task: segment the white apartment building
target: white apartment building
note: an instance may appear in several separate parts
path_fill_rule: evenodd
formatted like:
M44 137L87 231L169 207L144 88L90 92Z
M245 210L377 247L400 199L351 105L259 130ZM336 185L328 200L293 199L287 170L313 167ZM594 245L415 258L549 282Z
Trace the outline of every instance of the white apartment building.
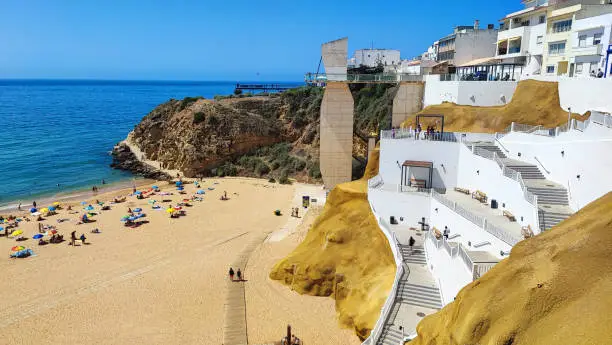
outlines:
M589 77L593 72L596 76L600 70L605 76L610 77L610 53L612 17L612 1L606 0L595 0L569 1L551 0L548 11L547 28L543 64L543 74L549 75L577 77Z
M390 66L395 65L400 63L400 50L384 49L359 49L354 52L353 58L349 60L349 65L352 65L356 67L362 66L371 67L375 67L381 64L384 66Z
M502 59L502 63L519 63L524 64L523 75L529 75L540 74L541 70L544 48L544 43L546 31L546 21L548 4L548 0L523 0L525 8L519 11L508 14L500 21L500 28L498 33L497 42L496 57Z
M477 20L473 26L460 26L456 27L453 33L439 40L436 62L447 62L452 65L458 66L477 59L495 56L495 44L497 39L498 31L492 24L488 25L487 29L479 29Z

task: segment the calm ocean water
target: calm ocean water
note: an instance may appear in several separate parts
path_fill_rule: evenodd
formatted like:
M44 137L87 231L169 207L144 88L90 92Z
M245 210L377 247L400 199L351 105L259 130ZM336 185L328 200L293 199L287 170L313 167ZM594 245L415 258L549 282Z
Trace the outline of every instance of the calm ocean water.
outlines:
M140 120L157 105L172 98L179 99L189 96L203 96L207 98L233 93L235 82L162 82L140 81L85 81L63 80L0 80L0 209L19 200L28 205L37 198L89 188L94 185L100 185L102 178L108 183L130 180L132 176L128 173L109 168L111 157L108 153L116 143L124 139Z

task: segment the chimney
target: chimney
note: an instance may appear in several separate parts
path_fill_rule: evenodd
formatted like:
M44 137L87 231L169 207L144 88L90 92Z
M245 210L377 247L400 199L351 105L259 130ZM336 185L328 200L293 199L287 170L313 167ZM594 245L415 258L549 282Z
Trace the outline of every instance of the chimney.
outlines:
M478 30L479 28L479 20L475 20L474 23L474 30Z

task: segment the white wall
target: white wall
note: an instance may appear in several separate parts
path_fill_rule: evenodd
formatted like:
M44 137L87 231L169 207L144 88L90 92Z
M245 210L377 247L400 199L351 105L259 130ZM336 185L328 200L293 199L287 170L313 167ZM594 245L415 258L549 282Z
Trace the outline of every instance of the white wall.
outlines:
M522 153L520 159L538 165L546 178L563 185L568 189L570 197L570 205L574 210L578 210L590 202L612 190L612 129L591 123L584 132L574 130L567 133L563 133L554 138L515 132L511 132L500 140L510 152L508 157L518 159L518 152ZM542 169L535 157L539 159L549 173ZM560 155L563 150L565 155ZM580 174L580 180L576 176Z
M443 102L450 102L462 105L481 106L493 106L502 105L510 102L516 88L518 82L506 81L440 81L439 75L428 75L425 77L424 106L440 104Z
M368 199L376 215L381 217L387 222L389 222L390 216L394 216L400 225L419 227L418 222L421 221L421 217L425 217L429 220L430 208L430 202L431 198L427 195L423 193L401 193L380 189L369 189L368 194Z
M462 288L473 281L473 275L463 263L460 257L451 258L444 248L437 249L428 239L425 244L425 246L428 266L435 278L437 279L444 305L451 303Z
M455 50L454 65L460 65L475 59L495 56L497 35L498 30L479 29L481 30L472 31L465 33L457 33L455 39Z
M517 222L524 226L531 225L532 229L538 229L538 221L535 207L524 198L524 194L518 182L507 177L503 176L502 172L498 164L493 161L473 154L465 145L461 145L457 184L460 187L472 190L479 190L487 194L488 198L497 200L499 204L499 210L500 216L505 208L517 218Z
M434 168L432 182L434 188L455 188L457 180L457 169L459 154L459 143L447 142L434 142L423 140L408 139L383 139L380 143L380 154L379 173L387 184L399 184L401 177L401 170L398 164L401 165L405 160L428 161L433 163Z
M546 27L546 23L541 24L530 26L529 35L529 39L527 49L530 55L543 55ZM543 36L539 44L537 42L537 36ZM535 18L537 24L538 18ZM533 17L540 17L537 15Z

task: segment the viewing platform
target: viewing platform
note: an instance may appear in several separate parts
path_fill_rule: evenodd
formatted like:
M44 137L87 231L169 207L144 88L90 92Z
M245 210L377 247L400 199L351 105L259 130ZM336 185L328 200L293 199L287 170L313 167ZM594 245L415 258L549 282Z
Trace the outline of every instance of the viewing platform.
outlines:
M305 83L309 85L320 85L329 82L365 83L395 83L404 82L423 83L423 75L386 73L376 74L353 74L349 73L343 74L309 73L306 73L304 77Z
M279 84L243 84L237 83L235 89L236 90L258 91L267 92L280 92L296 87L294 86Z

